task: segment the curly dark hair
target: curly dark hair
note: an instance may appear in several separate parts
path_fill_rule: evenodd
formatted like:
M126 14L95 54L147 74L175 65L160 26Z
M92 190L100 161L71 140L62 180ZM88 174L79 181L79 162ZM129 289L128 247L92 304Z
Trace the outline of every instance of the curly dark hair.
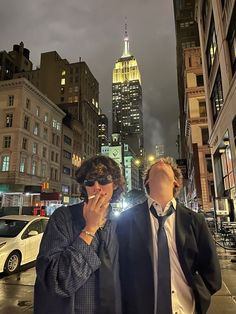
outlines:
M81 166L77 171L75 175L76 176L76 180L80 185L81 198L83 198L86 202L88 199L88 197L86 189L84 185L84 180L91 178L99 178L97 177L112 175L113 183L118 187L114 190L110 203L114 202L118 200L123 192L125 188L125 181L120 168L118 164L114 160L109 157L98 155L100 156L95 156L83 162Z

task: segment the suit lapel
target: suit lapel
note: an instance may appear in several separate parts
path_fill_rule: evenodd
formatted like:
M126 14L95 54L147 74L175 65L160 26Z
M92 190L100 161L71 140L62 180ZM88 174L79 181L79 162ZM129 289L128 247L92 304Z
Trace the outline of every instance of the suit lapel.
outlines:
M146 245L147 243L147 247L151 260L153 266L153 241L151 225L150 216L148 205L148 203L146 200L142 205L141 203L139 210L136 214L134 218L135 223L143 240Z
M178 245L180 249L184 247L186 236L191 225L192 217L191 211L188 210L178 203L177 202L176 213L176 237L177 245Z
M185 246L186 238L189 233L189 232L191 225L192 219L192 215L191 211L187 209L183 206L181 204L177 203L176 214L176 223L175 221L176 227L176 245L180 263L183 271L188 282L191 283L191 275L189 270L184 255L184 250Z

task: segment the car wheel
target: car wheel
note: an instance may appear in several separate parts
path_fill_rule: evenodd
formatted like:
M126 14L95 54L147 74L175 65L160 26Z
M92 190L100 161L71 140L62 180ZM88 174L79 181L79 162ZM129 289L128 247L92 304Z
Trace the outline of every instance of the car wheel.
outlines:
M8 257L5 264L4 271L7 274L12 274L18 271L20 264L20 256L19 252L15 251L14 250Z

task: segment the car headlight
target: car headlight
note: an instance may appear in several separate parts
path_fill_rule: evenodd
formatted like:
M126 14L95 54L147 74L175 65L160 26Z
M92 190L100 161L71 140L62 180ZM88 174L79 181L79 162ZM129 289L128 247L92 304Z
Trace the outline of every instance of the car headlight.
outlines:
M0 242L0 250L4 245L5 247L6 242L2 242L1 244Z

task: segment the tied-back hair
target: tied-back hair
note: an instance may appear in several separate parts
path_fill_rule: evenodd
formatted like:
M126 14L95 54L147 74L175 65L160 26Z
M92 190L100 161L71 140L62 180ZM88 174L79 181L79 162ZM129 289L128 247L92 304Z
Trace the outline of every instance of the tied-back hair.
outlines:
M174 173L175 180L178 182L178 186L174 186L174 188L173 193L175 198L179 193L182 187L183 180L183 176L181 171L174 159L171 157L167 156L167 157L158 158L154 164L153 164L149 167L144 175L144 185L146 192L149 196L150 192L150 190L148 182L149 178L150 172L153 166L154 166L161 161L162 161L167 165L171 167Z
M113 183L116 187L113 193L110 203L117 201L119 199L125 188L125 181L120 168L118 164L114 160L109 157L99 155L91 158L83 162L81 166L77 171L75 175L76 175L76 181L79 183L80 187L81 198L83 198L87 203L88 199L87 191L84 184L84 180L91 178L97 178L103 176L107 177L108 176L112 176Z

